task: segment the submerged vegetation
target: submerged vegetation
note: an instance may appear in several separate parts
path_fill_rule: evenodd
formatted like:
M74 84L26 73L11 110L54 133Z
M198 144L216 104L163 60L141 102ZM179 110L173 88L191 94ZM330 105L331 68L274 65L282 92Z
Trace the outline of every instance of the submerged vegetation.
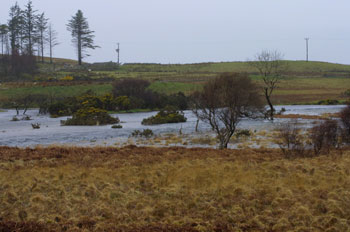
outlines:
M169 148L149 148L129 146L121 149L111 148L67 148L57 147L28 149L0 147L0 231L24 231L29 228L38 231L83 231L274 231L302 230L307 231L346 231L350 226L348 218L350 211L347 205L350 191L349 176L350 154L348 150L344 151L343 156L332 155L309 158L285 159L279 150L258 149L228 150Z

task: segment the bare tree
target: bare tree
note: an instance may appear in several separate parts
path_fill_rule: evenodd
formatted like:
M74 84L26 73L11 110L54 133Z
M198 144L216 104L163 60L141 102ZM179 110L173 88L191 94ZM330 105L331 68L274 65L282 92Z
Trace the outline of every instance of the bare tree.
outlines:
M262 77L263 83L263 87L264 95L268 104L270 108L268 112L270 121L274 119L274 113L275 109L274 108L271 100L271 96L274 90L278 88L278 84L283 74L287 71L288 67L287 62L282 60L284 56L280 52L276 51L263 51L255 55L255 60L248 63L257 70Z
M53 58L52 60L53 54L53 48L58 45L59 45L59 43L57 39L57 33L53 28L52 24L50 22L48 29L47 33L48 33L47 37L49 46L50 54L50 64L54 63L53 62Z
M195 92L192 97L193 103L192 110L199 120L209 124L213 130L217 133L220 144L220 149L227 148L230 139L234 133L238 124L243 117L254 117L264 108L258 88L246 74L230 73L220 75L220 76L215 79L208 82L204 87L203 92Z

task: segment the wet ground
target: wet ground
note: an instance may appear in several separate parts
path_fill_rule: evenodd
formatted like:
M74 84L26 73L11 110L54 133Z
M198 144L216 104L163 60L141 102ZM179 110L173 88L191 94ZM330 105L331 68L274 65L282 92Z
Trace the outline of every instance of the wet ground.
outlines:
M198 132L195 132L196 118L191 111L184 111L185 115L188 119L186 123L156 125L154 126L145 126L141 125L142 119L155 115L158 112L121 114L116 114L113 116L118 116L122 122L123 129L112 129L111 125L101 126L61 126L60 122L68 117L55 118L51 118L47 115L38 115L38 109L30 109L26 114L30 116L32 120L10 121L17 113L13 110L7 110L4 112L0 112L0 146L6 146L31 147L39 145L63 145L86 146L121 146L129 144L136 144L160 146L174 145L190 147L195 146L215 147L214 135L211 131L208 125L202 122L199 123ZM249 120L245 119L240 122L239 129L246 129L252 131L257 135L254 142L247 145L254 146L260 145L255 140L263 137L266 132L273 131L275 127L290 119L276 119L273 123L267 120ZM345 106L296 105L298 106L279 106L275 108L278 112L282 107L286 109L285 114L319 115L338 112ZM150 129L154 132L155 137L151 139L138 139L130 138L131 133L135 130L141 130ZM304 120L300 121L304 127L308 127L312 126L312 120ZM31 123L40 123L40 129L33 129ZM237 144L231 144L231 147L237 147ZM268 143L263 145L271 146ZM21 114L18 118L22 118Z

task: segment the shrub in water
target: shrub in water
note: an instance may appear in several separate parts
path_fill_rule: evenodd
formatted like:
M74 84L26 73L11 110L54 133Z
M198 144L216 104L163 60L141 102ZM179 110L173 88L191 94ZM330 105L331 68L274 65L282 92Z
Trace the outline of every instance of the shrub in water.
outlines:
M30 118L32 117L27 115L23 117L22 116L22 120L27 120L25 121L33 120Z
M83 108L78 110L74 115L73 113L73 117L68 119L65 121L61 121L63 125L100 125L115 124L120 122L120 120L109 115L106 110L104 110L92 107L86 107L88 108Z
M114 125L110 128L115 129L121 129L122 127L122 125L121 125L117 124L119 125Z
M162 110L154 116L148 117L150 118L143 119L142 124L145 125L154 125L158 124L175 123L186 122L187 120L183 113L178 111L173 108L169 107L165 108L167 109Z
M19 121L19 119L15 116L14 116L11 121Z
M31 124L33 129L40 129L40 124L38 123L33 123L35 124Z

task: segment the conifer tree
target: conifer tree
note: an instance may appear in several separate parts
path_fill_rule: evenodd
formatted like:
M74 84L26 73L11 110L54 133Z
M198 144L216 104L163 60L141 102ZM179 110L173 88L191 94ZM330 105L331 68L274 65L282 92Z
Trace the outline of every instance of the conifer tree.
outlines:
M94 49L98 47L99 46L94 45L94 38L95 36L93 35L94 31L89 30L89 25L87 21L87 18L85 18L82 11L78 9L78 11L72 18L67 25L67 30L70 31L73 38L72 39L73 44L76 46L78 58L79 65L83 64L82 63L82 59L87 56L89 56L89 54L85 51L88 49Z

